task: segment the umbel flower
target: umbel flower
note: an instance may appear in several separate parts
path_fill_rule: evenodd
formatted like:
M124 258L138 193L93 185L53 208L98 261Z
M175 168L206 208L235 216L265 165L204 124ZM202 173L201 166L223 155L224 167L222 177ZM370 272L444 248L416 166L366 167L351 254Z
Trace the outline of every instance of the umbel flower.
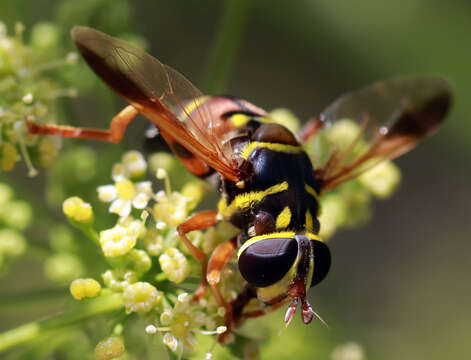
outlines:
M123 309L128 316L133 316L137 313L148 318L158 318L159 322L146 328L148 334L157 333L161 334L163 343L171 350L181 354L185 351L193 350L197 344L196 334L216 335L225 331L224 320L213 298L203 306L190 302L194 294L187 292L181 293L180 284L185 284L190 276L199 277L200 264L190 256L187 249L181 244L176 227L190 215L192 210L202 198L201 184L193 182L187 183L181 192L172 191L167 171L160 167L156 172L156 180L165 182L165 191L153 192L151 180L135 182L136 177L143 179L147 169L147 163L142 155L134 150L124 154L119 164L113 165L112 176L115 183L98 187L98 199L105 203L111 203L110 212L117 215L115 225L99 232L94 229L92 205L77 197L68 198L63 204L63 211L73 225L77 227L100 248L108 268L102 274L103 286L98 280L81 278L73 281L70 286L71 295L76 299L84 301L88 298L114 293L122 295ZM231 233L226 231L219 231L217 236L213 230L203 233L191 234L196 246L212 250L219 242L227 240ZM112 336L99 344L96 349L97 356L104 358L112 358L112 354L121 352L122 338ZM105 350L117 343L116 352L109 350L109 357L103 356ZM238 290L225 283L225 288L233 293Z
M197 310L197 306L191 305L190 302L192 297L187 293L181 293L178 297L173 308L168 307L160 314L160 321L161 327L157 327L150 325L146 327L146 331L149 335L158 332L164 332L163 341L173 352L180 348L180 352L187 350L193 350L198 343L194 335L196 333L207 335L220 334L224 333L228 329L224 326L219 326L217 329L203 330L203 327L213 327L213 321L203 312Z
M30 44L26 44L23 38L24 26L20 23L16 24L14 34L9 37L5 24L0 21L0 171L11 171L20 157L24 160L31 176L35 176L37 172L30 157L31 154L42 167L50 167L56 158L62 142L59 137L41 137L29 135L26 121L30 120L39 124L56 123L58 99L65 96L69 97L76 96L76 91L72 89L64 89L50 78L49 70L77 62L77 55L72 52L60 60L47 58L49 51L41 51L47 48L56 46L58 30L54 25L42 24L33 28Z

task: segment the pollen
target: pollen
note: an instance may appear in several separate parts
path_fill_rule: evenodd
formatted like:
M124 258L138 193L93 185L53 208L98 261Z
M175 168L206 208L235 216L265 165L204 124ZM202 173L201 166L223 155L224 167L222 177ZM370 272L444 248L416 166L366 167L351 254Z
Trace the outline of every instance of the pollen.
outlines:
M81 223L90 222L93 218L93 212L92 208L90 204L85 202L79 197L70 197L63 202L63 211L65 215L74 220Z
M77 300L81 300L85 298L92 298L98 295L101 290L101 286L96 280L89 278L85 279L77 279L72 282L70 286L70 292L73 297Z

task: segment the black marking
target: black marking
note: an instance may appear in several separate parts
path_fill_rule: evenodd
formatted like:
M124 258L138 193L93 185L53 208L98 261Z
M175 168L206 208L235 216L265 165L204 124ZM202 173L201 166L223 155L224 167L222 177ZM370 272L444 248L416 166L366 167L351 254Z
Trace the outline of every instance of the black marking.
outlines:
M261 240L250 245L239 257L239 269L243 277L252 285L258 287L265 287L273 284L282 279L285 274L289 271L295 260L298 252L298 246L297 241L291 238L269 238Z
M312 287L316 285L322 281L327 275L330 269L331 265L331 256L330 251L326 244L322 242L314 240L311 240L311 244L314 258L314 271L312 279L310 286Z
M420 138L429 134L437 128L444 119L446 114L451 106L452 97L450 92L446 91L432 98L417 108L412 107L404 112L393 126L389 130L385 137L388 138L392 138L398 136L410 136L416 138Z

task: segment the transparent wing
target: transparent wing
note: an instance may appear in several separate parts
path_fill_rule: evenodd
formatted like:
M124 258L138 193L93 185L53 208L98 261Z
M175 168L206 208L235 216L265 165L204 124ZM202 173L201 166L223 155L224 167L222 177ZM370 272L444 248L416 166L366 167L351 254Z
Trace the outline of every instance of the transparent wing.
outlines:
M412 149L424 138L434 133L445 117L451 105L451 88L445 80L435 77L414 76L387 80L344 95L327 107L318 120L319 129L308 143L313 164L322 182L324 190L332 188L355 177L385 159L391 160Z
M195 162L202 161L225 177L234 181L238 181L237 163L223 134L216 131L218 119L211 114L211 107L204 105L206 99L196 87L182 75L145 52L120 39L114 38L99 31L85 27L75 27L72 31L72 36L80 52L90 67L119 95L126 101L132 105L157 126L173 151L182 157L182 151L178 154L179 149L184 148L186 157L193 155ZM181 146L171 146L175 142Z

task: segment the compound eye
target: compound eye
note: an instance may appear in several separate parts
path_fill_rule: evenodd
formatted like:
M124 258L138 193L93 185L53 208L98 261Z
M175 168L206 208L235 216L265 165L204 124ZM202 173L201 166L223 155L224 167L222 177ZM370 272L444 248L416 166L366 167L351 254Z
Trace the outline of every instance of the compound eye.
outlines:
M327 275L329 271L331 264L331 256L329 248L322 242L314 240L311 240L311 244L313 249L314 259L314 269L313 276L311 284L311 287L315 286L323 280Z
M269 286L282 279L290 269L296 259L298 251L297 241L292 238L269 238L260 240L247 247L240 256L238 262L240 271L245 280L256 287L264 287Z

